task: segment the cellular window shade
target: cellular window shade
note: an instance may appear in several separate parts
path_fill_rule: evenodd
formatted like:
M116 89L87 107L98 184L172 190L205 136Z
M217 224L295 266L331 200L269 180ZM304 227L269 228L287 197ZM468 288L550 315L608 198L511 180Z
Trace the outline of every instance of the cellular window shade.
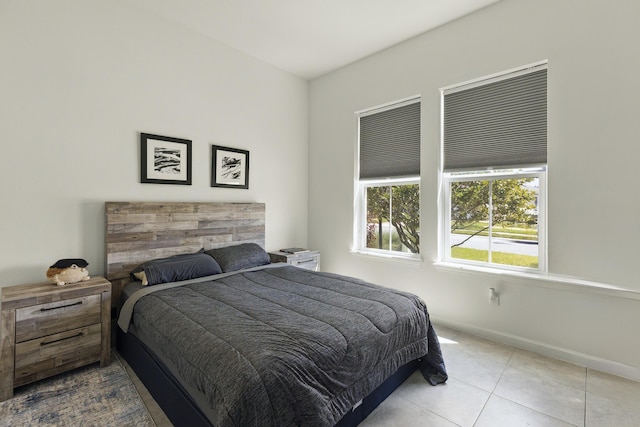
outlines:
M360 117L360 170L359 175L361 179L380 178L390 178L420 175L420 101Z
M547 69L539 70L483 85L451 92L444 91L444 119L443 132L444 170L478 169L521 166L547 163Z

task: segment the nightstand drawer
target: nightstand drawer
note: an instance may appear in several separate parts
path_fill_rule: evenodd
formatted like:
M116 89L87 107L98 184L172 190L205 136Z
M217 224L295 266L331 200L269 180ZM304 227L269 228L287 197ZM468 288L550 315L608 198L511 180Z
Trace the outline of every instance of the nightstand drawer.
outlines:
M290 261L290 265L311 270L317 270L318 268L319 257L315 254L306 256L302 255L299 255L295 258Z
M15 376L14 387L24 384L77 367L100 360L101 350L101 340L102 328L100 323L47 336L15 344Z
M319 271L320 259L320 251L307 251L309 250L295 253L281 252L283 251L268 252L272 263L285 262L293 266L315 271Z
M21 308L16 310L16 344L25 341L101 322L101 295L97 294L83 297L64 300Z

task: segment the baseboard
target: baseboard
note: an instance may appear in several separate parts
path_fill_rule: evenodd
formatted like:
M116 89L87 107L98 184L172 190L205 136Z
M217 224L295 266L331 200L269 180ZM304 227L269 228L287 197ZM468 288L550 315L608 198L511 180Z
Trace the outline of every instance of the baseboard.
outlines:
M476 327L476 326L452 322L432 317L434 324L474 335L483 338L547 356L581 366L640 382L640 368L605 359L536 341L509 334L494 331Z

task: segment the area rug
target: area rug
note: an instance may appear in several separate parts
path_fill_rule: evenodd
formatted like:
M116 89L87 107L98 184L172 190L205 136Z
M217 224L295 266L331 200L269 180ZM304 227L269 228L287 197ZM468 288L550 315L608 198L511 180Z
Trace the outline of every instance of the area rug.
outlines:
M125 369L117 357L112 352L112 360L109 366L100 369L99 364L94 364L27 385L17 388L12 399L0 403L0 426L81 426L120 427L124 426L151 427L155 425Z

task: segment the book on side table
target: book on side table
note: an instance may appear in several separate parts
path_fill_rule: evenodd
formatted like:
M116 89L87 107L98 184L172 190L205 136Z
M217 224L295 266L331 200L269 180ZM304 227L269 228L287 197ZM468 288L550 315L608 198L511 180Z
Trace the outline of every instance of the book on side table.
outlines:
M290 254L295 254L309 252L309 249L302 248L298 247L292 247L290 248L285 248L280 250L280 252L282 252Z

